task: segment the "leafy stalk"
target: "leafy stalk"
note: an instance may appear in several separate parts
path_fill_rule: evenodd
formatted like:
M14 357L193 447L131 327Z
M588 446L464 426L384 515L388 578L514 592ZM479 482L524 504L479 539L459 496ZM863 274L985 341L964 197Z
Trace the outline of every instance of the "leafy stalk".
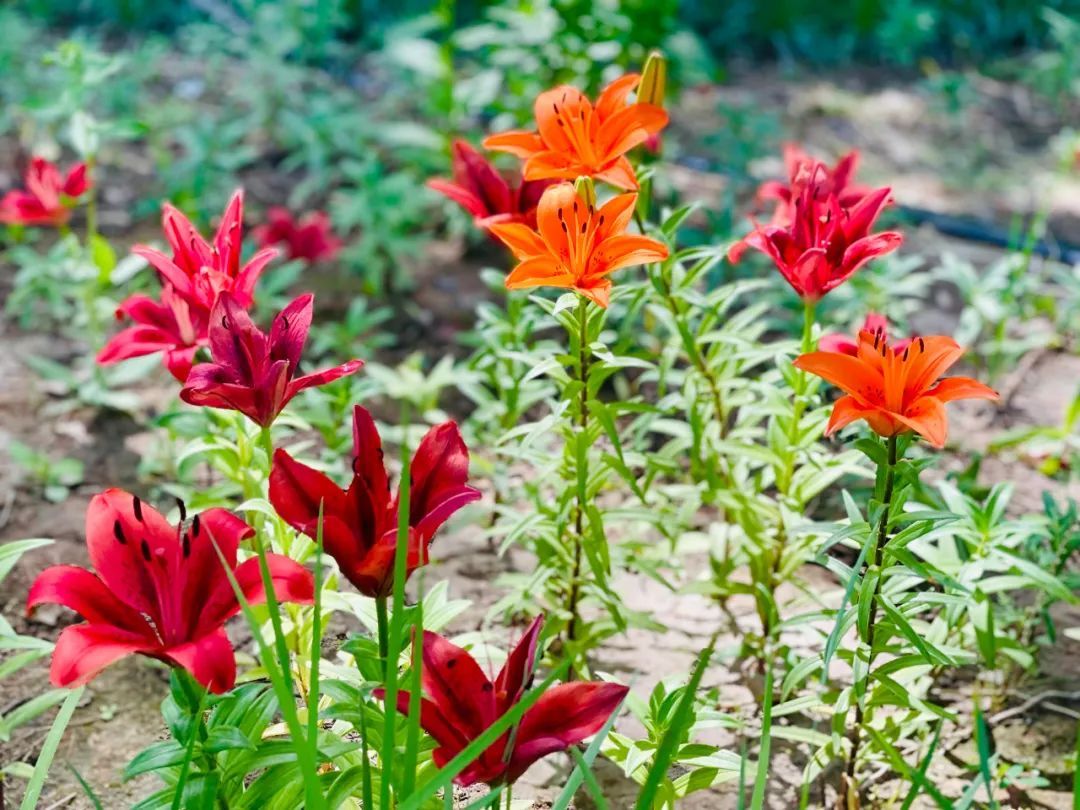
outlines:
M841 788L841 795L850 799L851 792L857 790L855 786L855 775L864 719L865 691L873 676L874 646L879 596L882 580L879 575L870 594L870 606L864 641L867 647L868 658L862 691L855 686L856 700L855 720L849 732L850 751ZM873 554L870 570L880 572L883 559L884 547L887 542L894 489L896 468L898 463L897 435L887 438L887 459L885 464L882 506L873 544Z

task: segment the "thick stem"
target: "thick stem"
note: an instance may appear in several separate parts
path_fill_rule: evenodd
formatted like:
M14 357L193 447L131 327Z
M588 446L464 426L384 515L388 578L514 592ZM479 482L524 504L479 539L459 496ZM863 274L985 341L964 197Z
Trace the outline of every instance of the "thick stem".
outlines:
M897 444L897 436L893 435L887 439L887 459L882 500L882 510L875 536L872 561L872 567L880 571L883 561L883 551L888 537L889 523L895 480L895 472L898 461ZM864 717L864 699L859 697L856 688L856 700L855 721L849 732L851 751L847 762L845 778L841 785L841 794L847 800L849 791L855 791L855 774ZM868 655L864 688L868 687L873 672L875 631L881 580L880 575L870 596L871 604L865 640ZM848 806L846 802L841 806Z
M585 507L585 489L588 479L588 468L580 469L587 461L587 453L583 458L579 460L577 474L578 479L577 496L578 500L575 508L574 547L574 559L567 608L570 618L566 633L567 648L571 647L577 638L579 621L578 610L580 595L580 581L583 547ZM578 369L581 386L577 424L579 435L583 435L588 428L589 417L588 406L589 355L588 348L588 299L580 295L578 310ZM575 675L574 668L571 663L566 680L573 680Z

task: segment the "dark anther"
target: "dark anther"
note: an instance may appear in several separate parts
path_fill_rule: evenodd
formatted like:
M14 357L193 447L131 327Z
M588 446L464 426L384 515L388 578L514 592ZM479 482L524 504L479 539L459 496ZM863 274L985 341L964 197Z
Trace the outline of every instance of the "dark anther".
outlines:
M575 201L573 204L573 210L575 214L577 214L579 209L578 208L578 203L575 199Z
M568 229L566 223L562 221L561 226L561 227L564 233L568 233Z
M186 559L190 556L191 546L191 539L189 534L184 534L182 542L182 553L184 558Z
M113 531L115 539L121 544L126 544L126 539L123 533L121 524L118 518L114 523Z
M141 506L142 506L140 498L137 496L133 496L133 509L134 515L137 521L143 522L143 518Z
M558 208L557 211L557 215L559 220L562 221L564 216L564 213L562 208Z
M552 103L554 113L555 113L557 117L559 113L557 104L553 102L553 105Z
M873 345L875 350L879 347L880 333L880 329L874 331L874 341Z
M906 347L903 353L902 358L903 361L907 361L909 355L910 345Z
M140 547L143 557L146 562L150 561L151 557L149 545L144 538L141 542Z
M918 342L920 349L921 352L925 352L925 345L922 337L918 337Z
M583 106L580 110L580 117L582 121L585 121L586 116L585 115L585 110Z
M176 498L177 505L179 509L180 517L180 521L183 522L186 520L186 508L185 504L182 499Z
M482 692L487 693L491 692L495 687L489 682L482 684Z
M447 663L447 668L453 668L457 663L457 659L455 658L451 658Z
M229 329L229 324L226 316L222 316L221 321L222 328Z
M565 126L564 122L561 118L557 118L556 121L558 126L562 127Z
M604 224L605 218L603 214L601 214L598 221L598 225L601 226Z
M581 227L581 234L585 234L587 230L587 220L586 222L582 222Z
M191 533L196 536L200 533L200 515L195 515L193 519L191 529Z

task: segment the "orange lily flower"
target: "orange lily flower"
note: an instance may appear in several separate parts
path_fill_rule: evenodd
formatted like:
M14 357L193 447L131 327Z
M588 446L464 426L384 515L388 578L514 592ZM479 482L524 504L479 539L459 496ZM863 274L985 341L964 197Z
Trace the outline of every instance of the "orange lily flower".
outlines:
M857 351L854 356L828 351L818 351L802 355L794 361L796 367L820 377L840 388L846 394L836 402L826 430L826 436L857 420L864 419L876 433L884 437L915 431L935 447L943 448L947 437L947 417L944 405L951 400L975 398L997 400L998 393L974 379L963 377L940 378L965 352L951 337L939 336L913 338L903 351L895 352L880 329L874 332L864 330L859 333Z
M538 231L519 223L492 224L490 231L509 247L519 262L504 281L508 290L545 286L572 289L606 308L609 302L612 284L607 275L620 268L665 260L669 249L660 241L641 235L625 233L636 203L637 195L632 193L620 194L597 209L577 193L573 185L562 183L546 189L540 201L537 213Z
M661 106L639 102L627 105L627 97L640 81L639 74L627 74L608 85L600 95L595 106L575 87L563 85L542 93L537 98L534 108L538 132L510 131L489 136L483 143L486 148L510 153L524 159L523 176L528 181L548 179L574 180L580 176L590 176L626 190L638 189L635 172L625 154L661 131L668 122L668 115Z

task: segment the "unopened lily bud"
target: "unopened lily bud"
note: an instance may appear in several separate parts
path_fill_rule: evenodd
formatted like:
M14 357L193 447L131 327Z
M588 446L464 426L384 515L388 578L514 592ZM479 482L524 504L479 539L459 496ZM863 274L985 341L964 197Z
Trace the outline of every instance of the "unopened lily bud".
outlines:
M579 176L575 183L575 191L580 198L591 208L595 208L597 201L595 186L591 177L587 176Z
M637 91L637 102L662 106L664 101L666 82L666 59L661 51L655 50L648 55Z

